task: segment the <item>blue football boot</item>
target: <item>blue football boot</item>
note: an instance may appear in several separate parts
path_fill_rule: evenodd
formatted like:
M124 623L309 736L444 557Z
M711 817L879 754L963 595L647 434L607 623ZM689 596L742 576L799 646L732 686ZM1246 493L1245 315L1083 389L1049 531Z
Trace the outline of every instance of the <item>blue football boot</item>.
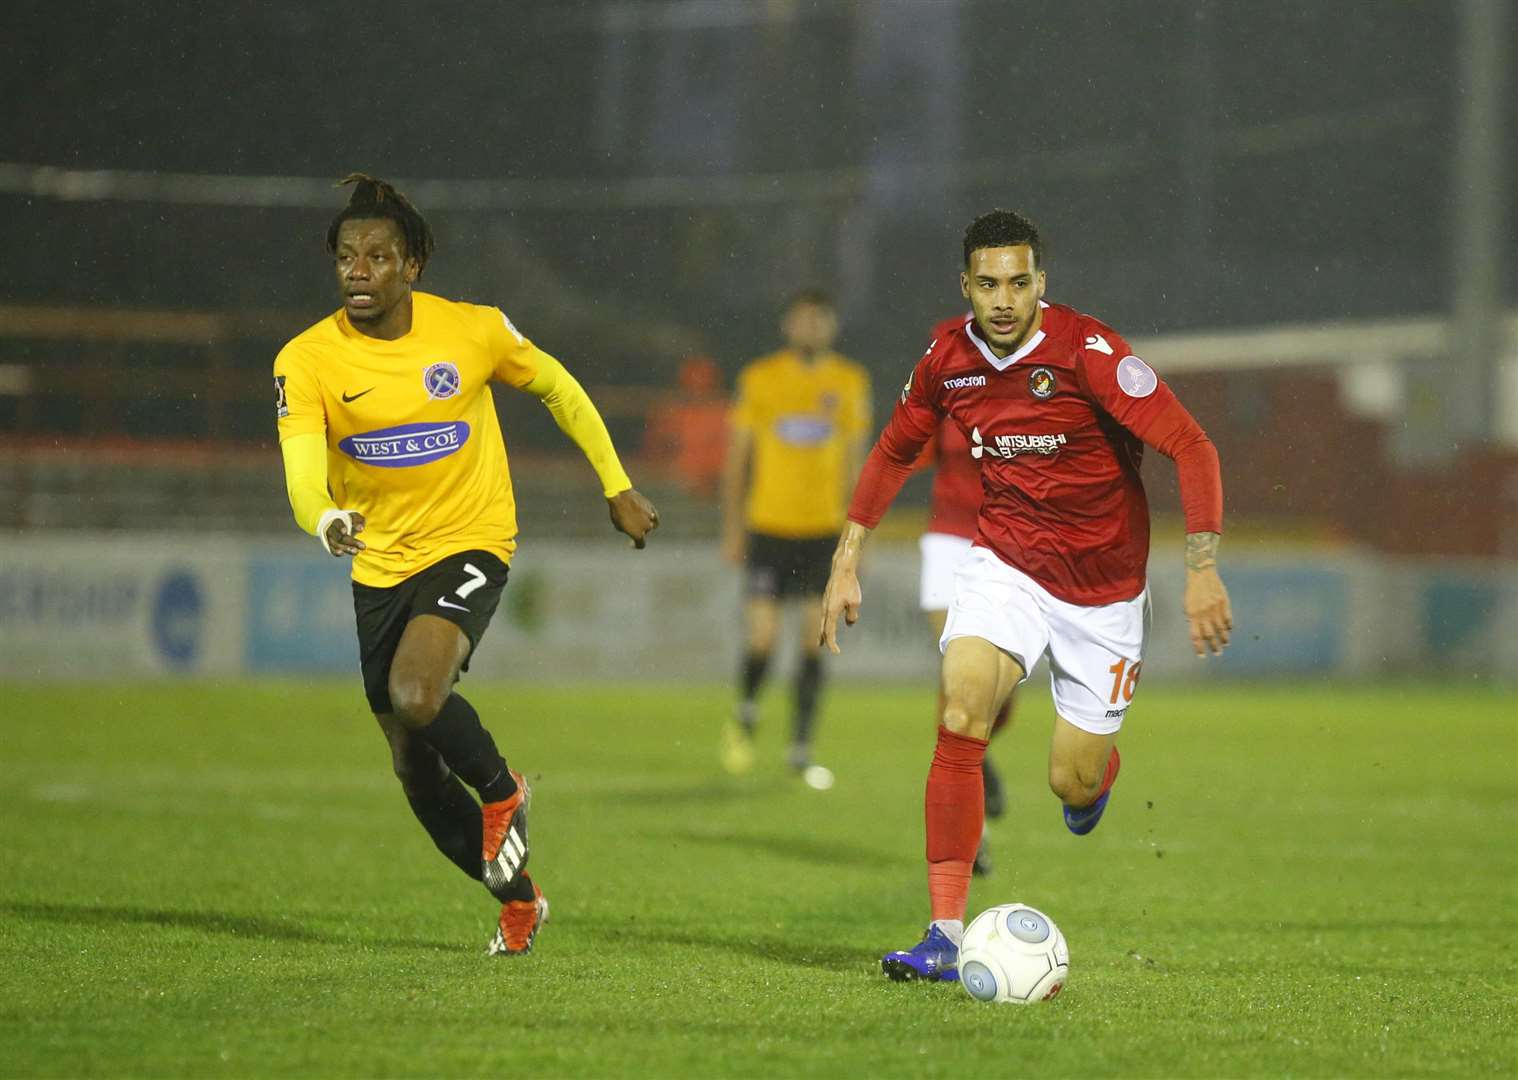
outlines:
M959 978L957 969L958 947L937 925L930 925L922 941L909 950L887 953L882 960L882 971L894 981L923 980L957 982Z
M1115 746L1108 763L1100 796L1088 806L1079 808L1063 805L1064 821L1070 832L1076 835L1086 835L1094 829L1100 821L1110 797L1111 789L1120 768L1120 758Z

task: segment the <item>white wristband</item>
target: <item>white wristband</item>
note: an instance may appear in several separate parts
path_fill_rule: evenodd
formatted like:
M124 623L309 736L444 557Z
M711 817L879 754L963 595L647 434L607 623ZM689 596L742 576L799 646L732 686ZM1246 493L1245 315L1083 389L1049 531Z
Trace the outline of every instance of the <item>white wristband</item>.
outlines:
M340 519L344 522L347 532L351 535L353 531L353 521L354 511L333 508L324 511L319 520L317 530L317 537L328 554L336 555L328 541L328 530L332 523Z

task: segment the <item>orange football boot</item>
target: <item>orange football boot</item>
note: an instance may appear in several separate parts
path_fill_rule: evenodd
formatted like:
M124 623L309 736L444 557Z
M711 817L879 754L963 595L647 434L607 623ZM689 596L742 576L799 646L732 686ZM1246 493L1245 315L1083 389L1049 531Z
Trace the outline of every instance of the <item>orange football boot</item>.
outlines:
M529 853L527 823L527 812L531 797L530 787L522 775L512 770L512 776L517 785L517 792L506 800L481 804L483 830L482 869L483 882L492 894L503 901L519 890L511 888L526 869Z
M489 956L518 956L530 953L537 931L548 918L549 908L548 902L536 885L526 878L532 886L533 899L529 900L508 901L502 905L496 932L487 950Z

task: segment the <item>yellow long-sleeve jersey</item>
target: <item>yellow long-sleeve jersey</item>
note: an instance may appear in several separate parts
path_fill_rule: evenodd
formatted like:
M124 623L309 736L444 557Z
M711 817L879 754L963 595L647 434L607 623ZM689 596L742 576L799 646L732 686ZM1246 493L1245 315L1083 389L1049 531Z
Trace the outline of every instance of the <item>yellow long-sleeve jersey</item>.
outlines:
M516 546L517 523L506 449L488 384L495 380L540 396L590 459L608 496L630 487L600 418L581 388L556 360L522 336L500 310L414 292L411 331L396 340L374 339L353 328L341 309L288 342L274 362L278 429L286 460L287 482L298 521L310 532L324 509L336 506L364 514L366 550L354 558L353 578L362 584L388 588L452 553L485 549L509 563ZM314 463L303 460L309 434L325 436L325 493L311 475Z

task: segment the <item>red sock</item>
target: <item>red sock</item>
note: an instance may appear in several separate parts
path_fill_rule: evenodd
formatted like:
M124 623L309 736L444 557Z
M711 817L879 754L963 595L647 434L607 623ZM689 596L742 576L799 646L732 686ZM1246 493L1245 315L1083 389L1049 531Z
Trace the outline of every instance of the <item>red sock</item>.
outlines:
M925 793L926 846L932 919L963 920L967 903L971 872L984 821L982 765L988 741L956 734L941 725Z
M928 879L932 920L949 920L964 921L973 871L973 861L946 860L928 863Z
M1102 782L1096 797L1098 799L1104 794L1109 791L1115 780L1120 767L1120 757L1115 745L1109 757Z

